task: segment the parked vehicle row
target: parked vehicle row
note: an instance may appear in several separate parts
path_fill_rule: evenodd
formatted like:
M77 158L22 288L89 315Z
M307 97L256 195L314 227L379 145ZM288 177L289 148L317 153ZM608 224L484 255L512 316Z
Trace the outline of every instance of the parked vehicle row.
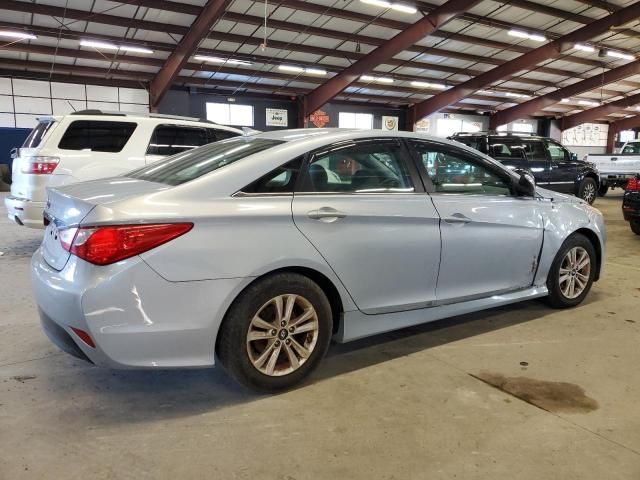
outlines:
M63 350L101 366L120 368L210 367L218 360L239 382L257 390L278 391L299 383L319 364L332 338L347 341L412 325L543 296L555 307L572 307L582 302L599 275L606 246L602 214L580 199L547 190L482 153L456 142L405 132L306 129L278 131L223 140L147 165L118 177L49 189L43 244L32 258L32 282L45 333Z
M587 161L594 163L599 170L601 175L601 184L600 195L605 195L610 188L625 188L628 181L640 173L640 140L625 142L619 154L588 154Z
M537 184L548 189L577 196L592 204L596 199L600 185L600 175L597 167L592 163L579 160L576 154L572 153L553 139L524 134L476 132L478 133L458 133L451 138L490 156L511 168L530 171L535 178Z
M201 120L153 114L144 115L86 110L63 116L52 116L40 118L38 124L28 136L13 162L11 193L5 200L9 218L17 224L35 228L43 228L43 214L46 198L46 188L101 178L116 176L166 157L206 144L243 134L241 130Z

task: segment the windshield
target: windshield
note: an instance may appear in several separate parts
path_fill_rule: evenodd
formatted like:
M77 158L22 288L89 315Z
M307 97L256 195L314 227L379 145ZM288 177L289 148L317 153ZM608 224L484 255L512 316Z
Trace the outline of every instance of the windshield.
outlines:
M623 149L621 153L626 154L639 154L640 152L640 142L637 142L633 143L628 143Z
M127 177L175 186L187 182L249 156L283 143L282 141L263 139L252 137L237 137L230 139L210 144L182 153L172 156L129 173Z
M23 143L22 148L36 148L41 144L42 140L51 127L55 122L51 120L46 121L40 121L37 126L33 129Z

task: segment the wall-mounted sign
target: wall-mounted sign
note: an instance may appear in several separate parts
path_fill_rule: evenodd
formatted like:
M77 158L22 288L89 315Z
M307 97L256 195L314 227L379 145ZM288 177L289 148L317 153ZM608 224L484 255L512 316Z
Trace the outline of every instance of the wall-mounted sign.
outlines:
M418 121L415 125L415 128L416 132L423 132L428 133L430 130L430 120L427 118L423 118L423 119Z
M322 128L330 122L330 117L324 111L320 110L316 110L316 111L309 115L309 121L318 128Z
M285 109L278 109L266 108L266 126L284 127L288 127L288 111Z
M392 116L382 116L382 130L395 131L399 130L398 129L398 117Z

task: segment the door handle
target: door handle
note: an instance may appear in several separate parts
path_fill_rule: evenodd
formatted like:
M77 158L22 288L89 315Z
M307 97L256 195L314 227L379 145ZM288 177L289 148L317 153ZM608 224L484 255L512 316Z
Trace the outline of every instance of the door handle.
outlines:
M611 161L616 161L619 159L617 157L613 157L612 156Z
M344 218L348 215L346 213L339 211L330 207L323 207L317 210L308 211L307 215L310 219L323 221L327 222L331 222L340 219Z
M449 217L444 219L445 222L449 224L466 224L472 221L471 219L460 213L454 213Z

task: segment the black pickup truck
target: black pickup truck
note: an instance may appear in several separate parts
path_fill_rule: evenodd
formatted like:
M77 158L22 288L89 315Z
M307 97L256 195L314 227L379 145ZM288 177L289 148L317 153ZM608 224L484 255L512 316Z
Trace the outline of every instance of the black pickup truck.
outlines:
M632 230L635 234L640 235L640 176L637 176L630 179L627 183L625 190L622 209L623 211L624 219L629 222Z
M529 170L535 178L537 185L555 191L576 195L591 204L595 201L600 184L599 174L595 165L578 159L577 155L571 152L553 139L525 134L489 132L477 132L475 133L456 133L450 139L460 142L492 157L509 167L516 169Z

